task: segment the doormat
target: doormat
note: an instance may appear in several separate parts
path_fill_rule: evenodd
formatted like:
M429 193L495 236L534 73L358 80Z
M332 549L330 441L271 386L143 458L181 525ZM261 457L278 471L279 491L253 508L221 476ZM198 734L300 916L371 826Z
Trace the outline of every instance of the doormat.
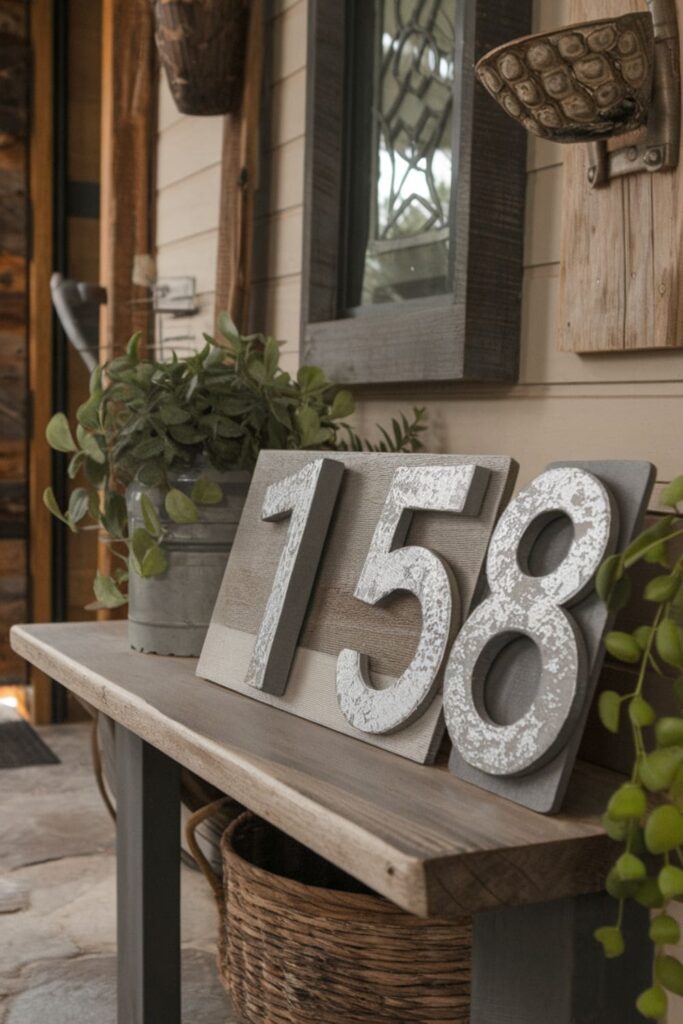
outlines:
M21 720L0 722L0 769L17 768L49 764L60 764L59 760L28 722Z

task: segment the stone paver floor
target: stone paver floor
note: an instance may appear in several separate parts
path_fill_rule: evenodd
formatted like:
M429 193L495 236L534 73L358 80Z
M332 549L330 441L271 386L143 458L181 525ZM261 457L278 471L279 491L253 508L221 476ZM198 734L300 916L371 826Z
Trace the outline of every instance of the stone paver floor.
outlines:
M40 733L58 756L62 764L0 771L0 1024L116 1024L115 989L116 946L114 828L97 791L90 759L89 725L70 725L41 728ZM201 874L182 867L183 1024L237 1024L216 974L215 959L216 912L210 892Z

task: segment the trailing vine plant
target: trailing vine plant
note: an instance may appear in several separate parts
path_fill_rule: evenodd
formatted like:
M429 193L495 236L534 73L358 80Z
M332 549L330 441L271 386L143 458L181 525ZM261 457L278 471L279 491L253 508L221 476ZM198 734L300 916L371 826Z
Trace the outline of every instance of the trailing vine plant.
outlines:
M630 605L633 592L630 571L640 562L664 569L647 582L642 595L651 612L650 620L630 632L608 632L605 643L610 656L637 669L635 686L627 695L607 690L599 698L599 713L603 726L615 735L625 728L631 735L634 755L631 776L611 797L602 821L606 831L623 848L608 875L605 887L617 902L616 921L597 930L595 936L609 959L619 957L624 951L623 920L626 901L632 900L656 913L651 917L650 936L653 946L652 985L638 997L637 1007L644 1019L663 1020L667 1014L668 992L683 996L683 964L668 948L680 942L681 928L670 912L671 901L683 902L683 628L683 556L676 557L672 543L683 536L681 520L669 514L639 535L624 552L606 559L597 576L596 591L613 612ZM666 686L679 713L659 717L649 698L648 686ZM683 500L683 475L672 482L662 493L662 504L678 512Z
M347 421L355 409L351 393L333 384L318 366L301 366L294 378L280 367L280 343L259 333L243 337L226 314L221 315L219 339L205 336L206 347L191 356L161 361L140 355L138 334L131 339L124 354L95 369L90 379L90 397L78 408L73 431L64 412L54 414L45 433L51 448L69 456L68 476L76 482L65 509L61 509L51 487L43 495L48 510L74 532L84 529L98 530L118 564L109 577L98 572L94 584L96 603L88 607L116 607L127 602L125 587L131 570L144 577L161 576L168 567L161 511L174 523L194 523L200 518L201 507L220 503L224 495L215 474L234 469L252 470L262 449L416 452L422 449L425 409L414 408L411 420L404 415L392 419L389 430L378 426L380 440L374 443L361 438ZM150 489L140 500L145 525L128 534L125 489L135 480ZM176 474L196 465L203 467L190 495L175 485Z

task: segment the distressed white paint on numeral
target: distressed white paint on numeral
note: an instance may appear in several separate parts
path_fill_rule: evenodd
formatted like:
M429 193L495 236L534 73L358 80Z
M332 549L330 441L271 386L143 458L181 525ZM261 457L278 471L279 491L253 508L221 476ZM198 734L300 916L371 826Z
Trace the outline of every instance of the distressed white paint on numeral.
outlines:
M508 506L494 533L487 558L487 575L491 594L469 618L455 641L445 672L444 707L449 735L463 758L470 765L490 775L509 776L525 774L550 760L564 743L580 709L585 681L585 646L570 615L561 608L584 595L601 563L614 546L618 527L617 510L606 487L594 475L582 469L566 467L544 472ZM499 651L520 634L532 640L541 655L541 676L537 695L528 711L514 723L503 726L491 721L485 710L486 676ZM573 523L574 538L567 556L557 568L546 575L535 577L526 572L527 558L539 531L550 517L565 513Z
M273 695L281 696L285 691L304 617L344 472L343 462L331 459L316 459L291 476L267 487L261 517L267 521L276 521L292 516L289 529L247 671L246 683Z
M418 597L422 612L422 629L414 659L397 681L386 689L375 689L370 681L367 656L351 649L342 650L337 661L337 695L342 712L351 725L365 733L386 734L405 726L421 713L434 692L448 643L454 618L461 612L456 583L447 564L433 552L417 546L402 548L414 511L433 511L478 515L490 472L477 465L449 467L402 467L396 471L355 592L355 598L373 606L397 591L406 591Z

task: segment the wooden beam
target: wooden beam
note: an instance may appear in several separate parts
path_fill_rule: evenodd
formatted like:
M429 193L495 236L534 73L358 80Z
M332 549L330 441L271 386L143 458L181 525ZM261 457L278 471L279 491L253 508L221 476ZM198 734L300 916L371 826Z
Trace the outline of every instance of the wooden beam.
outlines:
M52 311L49 281L53 266L53 125L52 108L53 86L53 0L35 0L31 5L31 38L33 58L33 110L30 139L30 190L32 213L32 238L29 274L29 388L33 418L29 442L29 511L30 533L29 569L31 581L32 618L36 621L49 621L52 616L52 521L42 501L43 490L52 483L52 454L45 440L45 429L52 412ZM32 717L37 724L49 722L51 717L51 682L44 673L33 670L30 677L33 688Z
M101 308L100 333L100 361L105 362L124 349L130 337L139 330L147 340L153 325L149 290L133 284L135 256L153 253L155 233L155 168L158 77L151 5L145 0L102 0L101 172L100 177L100 283L107 289L107 304ZM111 570L109 549L101 543L98 558L99 570L107 575ZM99 618L121 617L125 609L117 615L106 611L98 613Z
M150 297L149 291L132 284L135 256L152 252L154 244L156 117L157 74L151 6L147 0L103 0L102 41L101 180L100 281L107 288L108 302L102 309L101 336L101 356L104 361L125 346L130 336L139 330L146 334L153 323L150 306L140 301Z

